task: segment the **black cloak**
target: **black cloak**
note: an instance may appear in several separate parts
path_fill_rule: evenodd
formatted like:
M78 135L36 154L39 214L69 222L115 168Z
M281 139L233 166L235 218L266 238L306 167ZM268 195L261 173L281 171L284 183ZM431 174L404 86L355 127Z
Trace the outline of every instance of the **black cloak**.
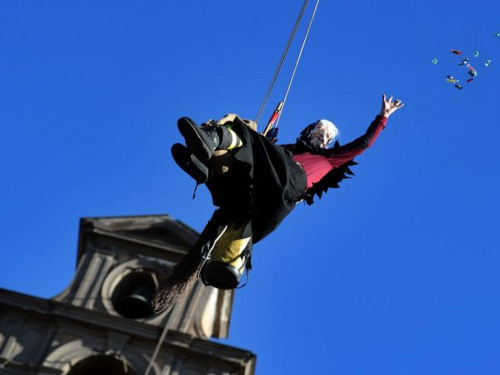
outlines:
M243 236L251 238L255 244L277 228L281 222L304 196L307 185L306 175L302 167L293 160L293 154L291 150L274 144L264 136L251 129L237 117L233 122L229 123L232 128L243 141L243 146L232 152L235 160L229 171L225 174L211 177L206 184L212 195L213 203L233 219L248 223Z

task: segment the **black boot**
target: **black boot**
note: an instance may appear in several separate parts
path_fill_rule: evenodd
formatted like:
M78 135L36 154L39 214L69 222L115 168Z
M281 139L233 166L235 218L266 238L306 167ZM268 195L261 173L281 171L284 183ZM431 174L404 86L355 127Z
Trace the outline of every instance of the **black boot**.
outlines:
M199 184L205 183L208 179L209 175L209 171L206 165L201 162L189 149L180 143L177 143L172 146L171 151L174 160L180 168L184 170L188 174Z
M185 139L186 145L200 161L204 162L211 158L215 149L216 149L219 144L219 138L215 127L208 127L200 128L192 119L185 117L178 119L178 128L180 132Z

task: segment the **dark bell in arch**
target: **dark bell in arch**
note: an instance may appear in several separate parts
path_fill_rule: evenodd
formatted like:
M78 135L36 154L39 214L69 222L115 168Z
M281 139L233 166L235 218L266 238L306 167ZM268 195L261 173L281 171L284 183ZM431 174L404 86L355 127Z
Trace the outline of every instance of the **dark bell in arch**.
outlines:
M134 319L144 318L153 314L153 310L151 304L154 291L153 287L151 285L144 284L140 285L137 285L131 288L130 293L119 298L117 309L120 314L126 317Z

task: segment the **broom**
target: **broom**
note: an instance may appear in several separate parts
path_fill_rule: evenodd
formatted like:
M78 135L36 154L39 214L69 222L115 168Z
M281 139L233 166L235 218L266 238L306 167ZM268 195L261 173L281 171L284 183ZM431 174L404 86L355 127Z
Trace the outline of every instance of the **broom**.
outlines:
M155 313L159 313L178 302L185 299L192 289L198 279L202 269L216 243L222 236L227 228L227 225L221 225L218 216L219 210L216 210L214 214L204 229L197 241L182 260L175 266L165 279L160 282L152 302L153 309Z

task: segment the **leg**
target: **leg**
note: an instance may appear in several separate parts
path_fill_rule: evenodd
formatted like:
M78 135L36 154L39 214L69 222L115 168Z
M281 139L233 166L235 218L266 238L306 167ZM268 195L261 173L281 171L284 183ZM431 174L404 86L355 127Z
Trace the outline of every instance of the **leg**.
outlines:
M208 167L197 158L188 148L181 144L177 143L173 145L171 150L173 158L177 165L193 178L198 184L203 184L208 180L209 176L209 171Z
M229 150L241 147L243 143L236 133L232 130L230 126L206 126L200 127L192 120L186 117L178 119L178 129L185 139L186 145L200 161L204 162L211 158L215 150Z
M250 224L248 220L232 221L227 225L226 230L215 244L208 258L201 271L201 279L204 284L212 286L219 289L233 289L237 287L246 268L249 267L252 245L252 238L244 236L245 227Z

